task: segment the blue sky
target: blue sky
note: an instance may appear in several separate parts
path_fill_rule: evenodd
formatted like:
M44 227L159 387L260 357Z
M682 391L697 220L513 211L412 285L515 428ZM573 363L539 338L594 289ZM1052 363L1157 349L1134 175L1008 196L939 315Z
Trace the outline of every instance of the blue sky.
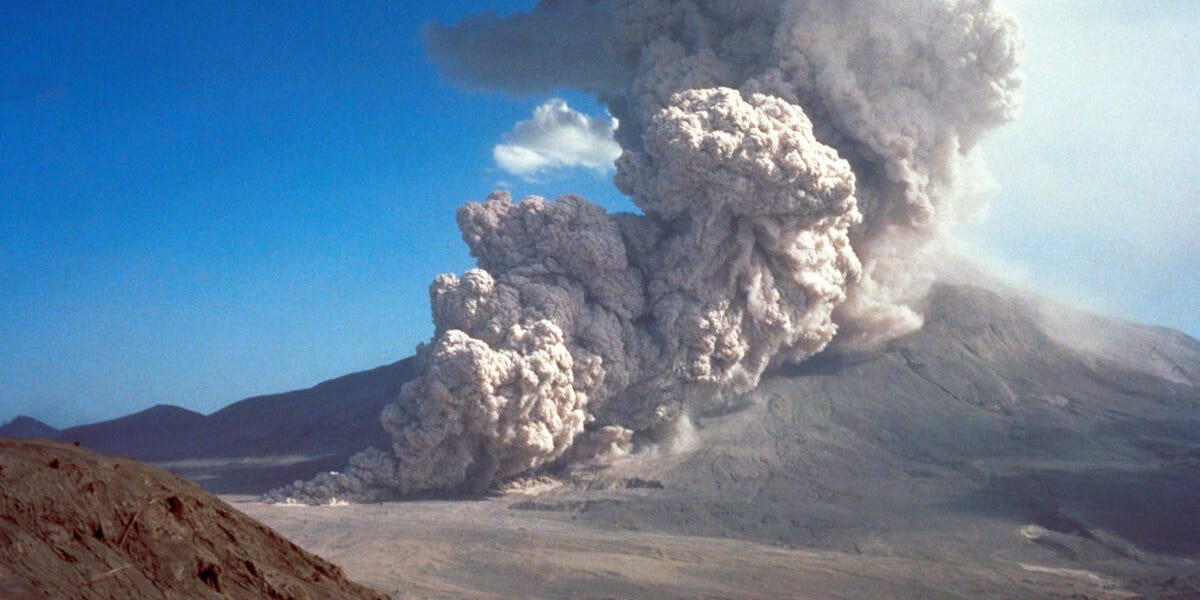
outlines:
M109 418L165 402L207 413L249 395L291 390L403 358L430 335L427 284L439 272L461 272L472 265L454 223L453 210L465 201L481 199L502 181L518 195L578 192L614 210L631 206L594 167L549 170L525 179L497 168L492 148L520 136L514 126L551 97L516 98L454 88L437 75L418 39L426 22L452 23L483 9L509 13L534 6L535 1L498 2L212 3L180 2L0 3L0 350L0 422L25 413L59 427ZM1027 31L1026 103L1020 120L984 144L999 190L988 221L963 236L996 264L1035 286L1103 311L1200 333L1200 237L1193 232L1200 220L1200 68L1199 11L1189 2L1144 3L1022 0L1013 4ZM555 95L584 113L601 118L604 110L582 94L563 91Z
M1022 22L1026 41L1024 103L1018 120L985 140L988 165L1001 190L992 200L988 221L966 235L990 256L1002 260L1025 282L1062 299L1105 313L1176 328L1200 338L1200 73L1200 3L1184 0L1010 0L1009 4Z

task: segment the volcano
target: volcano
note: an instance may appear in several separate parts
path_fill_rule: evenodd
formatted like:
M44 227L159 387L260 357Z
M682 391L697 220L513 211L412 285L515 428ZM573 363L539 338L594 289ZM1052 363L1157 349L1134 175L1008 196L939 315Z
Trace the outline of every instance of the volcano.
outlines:
M924 328L871 351L825 353L800 364L771 370L756 389L739 397L697 403L690 430L674 436L673 448L646 442L625 457L582 463L557 463L532 476L500 483L485 502L398 503L380 511L440 511L427 535L439 538L469 514L484 531L502 521L569 524L572 537L582 530L679 540L724 540L759 548L829 552L842 561L870 558L909 561L912 576L929 567L961 569L943 576L1003 595L1071 593L1186 597L1200 589L1194 570L1200 549L1200 342L1176 331L1081 312L1029 294L991 285L938 284L926 300ZM103 448L120 447L196 476L200 483L227 493L260 494L276 485L292 466L324 456L330 465L385 438L370 410L348 413L346 399L376 407L388 403L414 370L403 362L288 394L249 399L188 424L175 445L158 445L170 428L167 420L104 442L90 433L117 429L99 425L66 430ZM241 496L241 508L294 538L307 536L318 552L344 565L352 577L383 589L397 584L353 571L361 546L323 547L316 532L303 530L295 516L320 514L334 528L339 508L271 508ZM1005 578L1038 580L1035 587L996 588ZM320 436L305 436L305 423L323 423ZM645 593L652 588L618 587L620 593ZM669 588L719 593L721 588ZM896 570L878 574L896 584ZM797 562L790 576L806 573Z

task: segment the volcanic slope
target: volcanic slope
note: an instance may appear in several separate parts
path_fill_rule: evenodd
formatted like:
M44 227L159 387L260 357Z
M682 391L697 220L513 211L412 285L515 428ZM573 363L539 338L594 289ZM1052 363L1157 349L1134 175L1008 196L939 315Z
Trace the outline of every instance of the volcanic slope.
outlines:
M0 439L0 597L9 598L382 598L386 596L347 580L338 567L305 551L193 484L164 471L135 461L111 458L69 445L42 440Z
M581 590L614 597L948 597L1200 598L1200 411L1200 343L1176 332L1081 313L1015 292L942 284L927 299L925 328L871 353L829 354L770 374L752 394L703 406L674 436L607 463L565 467L547 477L513 481L485 501L417 501L344 507L281 507L240 500L244 509L305 545L341 562L351 574L384 590L405 583L432 595L573 597Z
M693 416L694 432L676 435L675 450L647 451L604 465L572 469L560 489L517 504L517 508L572 512L575 518L606 526L736 538L878 556L915 556L949 560L1024 562L1105 572L1136 582L1160 573L1193 573L1200 546L1200 343L1180 333L1082 313L1023 295L967 286L939 285L929 297L924 328L870 354L830 354L770 374L755 391L730 402L710 404ZM1200 583L1195 577L1181 584L1193 592Z

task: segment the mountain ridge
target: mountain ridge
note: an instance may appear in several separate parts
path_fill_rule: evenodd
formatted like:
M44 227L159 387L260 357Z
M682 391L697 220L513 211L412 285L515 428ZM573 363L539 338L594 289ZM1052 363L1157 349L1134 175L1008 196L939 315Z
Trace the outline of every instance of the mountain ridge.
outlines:
M14 418L0 427L0 437L21 437L52 438L60 434L60 430L51 426L32 417L24 415L19 415Z
M122 417L60 430L47 426L30 428L37 420L22 416L0 429L0 437L37 437L72 443L103 453L129 457L170 467L183 476L195 479L211 491L223 493L257 493L321 471L342 468L351 455L371 445L386 447L389 441L377 418L384 405L397 399L400 386L415 374L415 360L411 357L390 364L342 376L304 389L247 398L205 415L174 405L159 405ZM245 473L254 470L253 483L246 483Z

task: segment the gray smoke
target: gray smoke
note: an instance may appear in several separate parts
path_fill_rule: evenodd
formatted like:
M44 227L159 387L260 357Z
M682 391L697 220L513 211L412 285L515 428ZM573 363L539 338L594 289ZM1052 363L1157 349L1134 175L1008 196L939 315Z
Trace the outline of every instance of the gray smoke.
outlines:
M805 360L833 343L874 344L920 327L921 318L913 306L932 280L924 264L959 211L954 204L966 195L959 176L981 134L1011 118L1016 103L1018 42L1015 22L989 0L793 0L545 0L530 14L504 19L488 16L426 31L431 55L461 84L524 92L576 87L594 92L620 122L616 137L622 147L615 182L645 213L613 215L577 196L514 203L505 192L459 209L458 223L479 267L460 276L441 275L430 288L436 336L417 351L425 371L381 417L394 442L390 452L371 450L355 458L350 469L273 493L307 501L374 499L431 491L472 491L552 463L627 452L633 442L686 429L687 403L747 392L771 365Z

